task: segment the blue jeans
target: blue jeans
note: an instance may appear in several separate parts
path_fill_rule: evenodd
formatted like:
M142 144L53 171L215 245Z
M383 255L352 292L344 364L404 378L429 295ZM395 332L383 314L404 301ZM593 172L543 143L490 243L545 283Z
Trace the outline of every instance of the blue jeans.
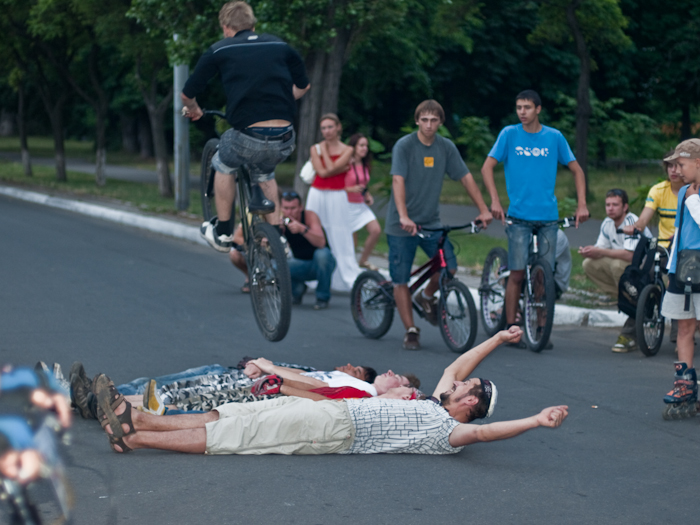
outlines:
M508 269L513 271L524 270L527 264L532 236L532 227L526 224L513 223L506 226L506 232L508 239ZM538 255L548 261L553 271L555 266L558 224L554 222L539 229L538 236Z
M431 232L423 231L424 239L417 235L411 236L398 236L387 234L387 240L389 248L389 268L391 279L395 285L407 284L410 279L411 269L417 248L420 246L428 257L433 257L436 253L438 249L438 241L443 232ZM447 239L444 245L444 251L447 268L452 271L457 269L457 262L451 242Z
M230 370L217 364L213 364L189 369L182 372L156 377L157 387L160 388L164 385L172 383L181 380L205 375L222 374ZM124 395L142 395L151 379L150 377L143 377L134 380L129 383L117 386L117 390Z
M295 135L293 131L291 138L285 141L265 140L252 137L233 129L229 129L221 137L219 149L212 160L212 164L216 171L228 174L234 174L241 165L246 164L253 183L265 182L273 179L276 166L287 158L295 150Z
M305 281L317 280L316 297L318 301L328 302L330 298L330 290L331 278L336 265L336 261L329 248L325 247L314 250L313 260L302 260L293 258L288 261L292 285L292 294L294 298L300 298L304 293L306 288Z

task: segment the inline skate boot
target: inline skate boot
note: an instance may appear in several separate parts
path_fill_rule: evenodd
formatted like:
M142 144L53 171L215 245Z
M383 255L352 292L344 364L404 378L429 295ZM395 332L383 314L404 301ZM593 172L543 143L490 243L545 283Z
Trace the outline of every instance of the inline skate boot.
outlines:
M674 388L663 398L666 405L662 413L662 417L666 420L675 420L693 417L698 413L698 388L696 372L694 368L688 368L686 363L682 362L675 362Z

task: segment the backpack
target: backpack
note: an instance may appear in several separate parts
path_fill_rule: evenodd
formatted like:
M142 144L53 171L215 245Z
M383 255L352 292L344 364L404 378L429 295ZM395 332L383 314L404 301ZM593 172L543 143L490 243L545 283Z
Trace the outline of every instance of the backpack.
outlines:
M654 262L654 256L656 249L657 239L650 239L642 235L634 252L631 264L626 267L618 283L618 310L635 319L637 310L637 301L644 287L652 282L652 269Z

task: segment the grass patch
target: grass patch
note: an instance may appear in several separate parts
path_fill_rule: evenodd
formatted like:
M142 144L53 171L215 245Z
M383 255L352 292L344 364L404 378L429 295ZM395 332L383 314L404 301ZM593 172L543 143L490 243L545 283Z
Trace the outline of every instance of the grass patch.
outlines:
M94 176L76 172L68 172L68 182L60 182L56 180L55 171L52 167L33 165L34 176L30 178L23 175L21 164L0 161L0 181L24 186L52 191L69 193L78 196L91 196L116 200L136 207L145 211L154 213L177 214L174 198L165 198L159 195L157 185L108 179L105 186L101 187L96 186ZM190 206L185 213L200 218L202 213L198 188L190 191Z

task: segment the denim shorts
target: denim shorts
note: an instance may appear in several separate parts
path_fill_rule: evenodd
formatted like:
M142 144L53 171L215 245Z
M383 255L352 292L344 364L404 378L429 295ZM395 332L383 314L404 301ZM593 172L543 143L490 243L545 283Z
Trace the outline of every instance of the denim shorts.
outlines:
M288 158L295 149L295 132L287 141L277 141L269 139L261 139L250 136L233 129L229 129L221 137L219 149L212 159L212 165L216 171L226 174L233 175L241 165L245 164L248 168L252 183L266 182L273 179L276 166Z
M532 227L526 224L514 223L506 226L506 232L508 239L508 266L509 270L524 270L527 264L532 234ZM558 226L556 222L552 222L539 229L538 238L538 255L549 262L552 269L554 269L556 257L557 234Z
M425 238L422 238L417 235L411 236L397 236L387 234L387 240L389 248L389 269L391 278L394 284L407 284L410 279L411 269L417 248L419 245L428 257L432 257L438 251L438 241L443 232L426 232L422 232ZM454 252L451 242L447 239L444 245L444 250L447 266L449 270L456 270L457 266L456 258Z

